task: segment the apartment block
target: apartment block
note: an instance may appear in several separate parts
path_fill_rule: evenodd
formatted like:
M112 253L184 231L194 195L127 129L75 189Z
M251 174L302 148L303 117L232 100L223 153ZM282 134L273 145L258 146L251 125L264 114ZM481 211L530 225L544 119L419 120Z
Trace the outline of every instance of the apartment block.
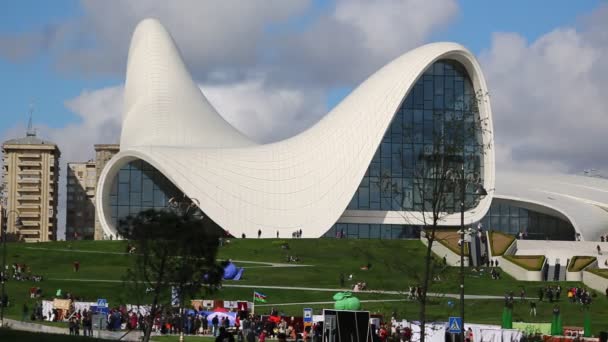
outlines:
M120 144L94 144L95 154L95 158L96 180L95 184L97 184L100 176L103 169L107 163L113 156L119 152ZM104 238L103 230L98 219L96 211L95 213L95 225L94 240L100 240Z
M86 162L71 162L67 164L67 180L66 185L67 189L66 196L66 240L74 240L93 239L95 228L95 207L94 202L96 187L96 164L93 160Z
M3 176L4 196L6 200L7 213L18 214L21 219L22 225L17 227L13 218L6 220L8 234L13 236L17 239L29 242L42 242L56 239L57 223L58 183L60 150L56 144L41 139L36 136L35 132L29 129L25 137L5 141L2 146L3 156Z

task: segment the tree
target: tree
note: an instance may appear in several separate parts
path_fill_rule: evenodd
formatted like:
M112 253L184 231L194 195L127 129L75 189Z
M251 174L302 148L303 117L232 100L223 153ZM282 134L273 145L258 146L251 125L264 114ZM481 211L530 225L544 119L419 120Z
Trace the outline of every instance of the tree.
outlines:
M133 297L141 305L144 299L151 300L150 313L146 320L144 335L144 341L149 341L154 319L171 306L171 296L172 288L176 290L182 304L184 300L200 293L202 289L209 291L222 281L223 268L217 263L216 257L222 230L210 218L197 215L198 210L146 210L133 217L128 217L120 223L120 232L134 249L132 267L128 269L125 277L126 285Z
M409 224L422 226L421 236L426 245L426 250L421 279L421 290L418 297L420 307L419 316L421 331L425 332L426 316L427 294L433 278L444 267L433 257L432 248L439 238L437 234L438 227L443 226L447 216L476 206L479 200L475 195L475 190L484 182L480 171L485 153L492 148L491 143L484 142L483 137L490 129L489 118L480 116L480 107L487 99L487 93L478 92L463 98L459 105L448 109L434 110L432 114L432 134L424 137L425 141L424 148L416 155L415 168L407 164L412 162L401 154L402 170L412 170L404 176L414 179L411 187L405 187L402 182L396 181L390 170L382 170L378 185L386 197ZM412 134L422 134L409 127L403 126L403 141L412 141L416 139ZM421 342L425 341L425 336L421 333Z

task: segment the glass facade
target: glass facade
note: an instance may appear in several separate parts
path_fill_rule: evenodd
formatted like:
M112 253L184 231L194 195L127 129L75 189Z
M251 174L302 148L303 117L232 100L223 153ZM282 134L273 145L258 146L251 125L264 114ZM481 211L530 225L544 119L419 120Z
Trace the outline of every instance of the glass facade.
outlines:
M333 238L336 237L352 238L373 239L420 239L421 226L405 225L371 224L347 223L336 223L330 230L323 235L323 237Z
M135 216L140 212L149 209L154 209L158 210L166 208L168 200L173 197L182 197L183 193L174 185L161 173L152 166L146 162L141 160L136 160L128 163L120 169L112 184L110 195L111 222L114 227L118 227L119 222L129 216Z
M451 60L440 60L427 69L417 82L395 115L388 129L347 209L352 210L402 210L421 211L429 206L423 206L424 194L431 191L423 191L428 185L432 173L433 165L437 165L437 155L443 155L442 160L455 170L460 170L464 158L467 179L473 179L478 183L483 183L483 146L481 133L477 128L479 124L479 114L477 110L477 95L465 70L459 63ZM458 187L453 187L447 197L446 210L455 211L459 210L460 197ZM467 188L466 208L476 207L477 202L472 194L474 190Z
M494 199L488 212L481 221L485 229L499 231L513 235L517 235L520 231L526 233L526 239L543 240L547 239L552 240L575 240L575 229L570 223L559 218L534 211L516 206L511 202L498 199Z

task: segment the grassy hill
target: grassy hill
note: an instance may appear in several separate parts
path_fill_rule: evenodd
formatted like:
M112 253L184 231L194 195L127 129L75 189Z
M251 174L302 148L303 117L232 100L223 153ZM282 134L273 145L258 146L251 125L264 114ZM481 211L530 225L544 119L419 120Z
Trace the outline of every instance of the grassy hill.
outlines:
M371 240L299 239L293 240L271 239L233 240L220 249L220 258L233 260L240 267L245 267L244 278L239 281L225 281L223 289L210 296L217 299L250 300L254 288L268 295L268 305L255 307L258 313L268 310L268 306L277 305L280 311L290 315L301 315L303 307L328 308L333 304L301 304L279 305L289 303L330 302L334 292L322 290L339 288L339 274L353 274L353 281L347 281L346 287L357 281L366 281L370 290L394 291L390 293L358 293L358 297L364 301L363 309L390 315L394 310L403 318L417 319L418 303L403 300L408 287L419 282L423 265L424 245L417 240ZM29 299L28 291L31 286L41 286L45 297L50 299L58 288L94 302L97 298L107 298L111 304L132 303L124 290L122 278L133 257L125 254L126 243L119 241L81 241L28 244L8 243L8 263L25 263L33 274L41 274L46 279L41 283L9 281L6 286L13 305L8 310L8 317L20 318L23 303L33 306L34 300ZM503 280L492 280L488 272L466 272L465 289L466 294L503 296L509 290L517 295L523 286L529 296L536 296L540 287L549 283L518 282L503 273ZM474 299L466 301L466 318L481 323L500 323L503 302L499 299ZM433 282L430 292L446 294L458 294L458 268L444 268L439 280ZM439 297L433 300L429 307L430 319L446 320L449 315L458 313L458 299ZM518 302L515 307L514 320L550 322L552 305L543 302L538 305L538 316L533 319L528 316L529 304ZM608 329L608 302L604 296L598 296L592 306L594 330ZM578 305L565 302L563 291L561 304L565 325L582 325L582 316ZM286 255L297 255L306 267L273 267L265 263L286 263ZM268 288L268 286L315 288L314 290ZM74 272L72 265L75 260L80 262L80 272ZM373 267L367 271L360 270L361 266L369 264ZM289 251L280 247L285 241L290 245ZM229 287L232 285L250 286L246 287ZM561 282L563 288L569 285ZM447 305L451 300L455 305Z

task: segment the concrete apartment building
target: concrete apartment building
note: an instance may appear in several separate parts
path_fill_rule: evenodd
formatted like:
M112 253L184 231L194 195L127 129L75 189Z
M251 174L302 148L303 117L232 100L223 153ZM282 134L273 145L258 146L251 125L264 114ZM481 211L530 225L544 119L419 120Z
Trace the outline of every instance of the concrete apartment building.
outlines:
M119 152L120 144L94 144L95 154L95 166L96 174L95 185L98 182L101 172L107 163L113 156ZM104 235L102 227L95 212L95 223L94 239L99 240L104 239Z
M57 224L58 182L60 150L56 144L38 138L30 126L25 137L5 141L2 146L3 156L3 174L4 196L6 200L7 213L11 212L10 219L6 220L8 235L26 242L42 242L56 239ZM22 223L22 227L16 227L13 210L19 213Z
M119 144L94 144L95 152L95 160L91 160L87 162L69 162L67 171L66 225L66 240L99 240L104 238L103 231L95 215L95 201L96 185L100 174L106 164L119 150Z
M67 189L66 202L66 240L72 240L93 239L95 227L95 210L94 201L96 185L96 164L93 160L86 162L71 162L67 164L67 180L66 185Z

